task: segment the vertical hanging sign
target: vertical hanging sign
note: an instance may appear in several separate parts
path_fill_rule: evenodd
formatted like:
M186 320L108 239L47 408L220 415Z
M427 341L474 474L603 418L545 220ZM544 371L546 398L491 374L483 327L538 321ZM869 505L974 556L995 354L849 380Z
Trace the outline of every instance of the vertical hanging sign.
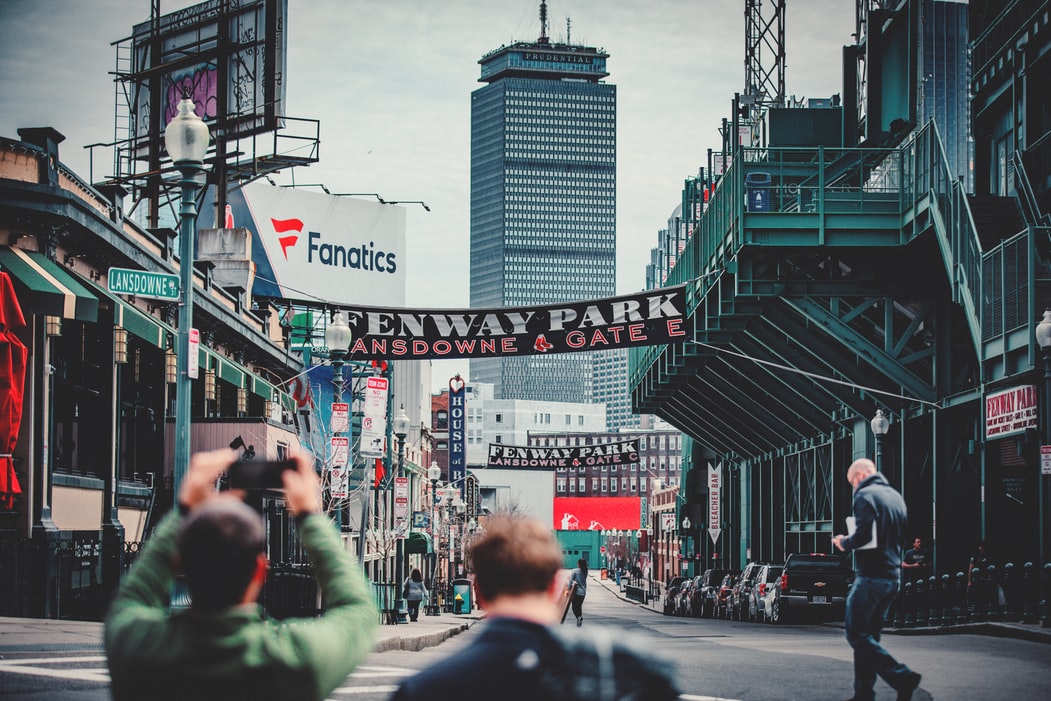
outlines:
M389 379L385 377L372 376L367 378L364 402L364 411L362 421L360 451L363 457L379 458L384 456L384 446L386 429L387 398L389 383Z
M408 477L396 477L394 481L394 508L393 512L394 522L394 528L397 538L402 539L406 539L409 528L409 507L408 498L409 496Z
M466 471L465 446L465 383L458 374L449 381L449 431L448 435L449 457L449 483L459 485L462 499L464 487L463 481Z
M714 467L709 463L708 468L709 503L708 532L714 546L721 532L721 464Z
M332 402L331 407L330 430L333 434L346 433L349 427L349 403L343 402Z
M335 468L339 467L343 467L348 464L350 441L349 437L345 436L334 436L331 438L332 458L331 467Z

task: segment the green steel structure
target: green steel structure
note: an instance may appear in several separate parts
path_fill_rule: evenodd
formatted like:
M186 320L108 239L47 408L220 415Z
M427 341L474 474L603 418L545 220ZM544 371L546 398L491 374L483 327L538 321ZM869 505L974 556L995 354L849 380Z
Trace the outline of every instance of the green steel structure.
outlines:
M740 150L714 190L667 284L689 283L690 340L680 344L634 350L630 363L634 411L661 415L694 439L684 470L684 510L702 528L694 533L709 565L742 566L747 558L779 561L791 551L830 551L830 535L843 531L851 500L844 472L852 460L875 452L870 420L878 409L891 417L890 431L882 439L882 469L909 501L911 530L935 542L938 571L963 570L976 541L987 536L997 544L999 561L1037 560L1038 439L1031 428L998 440L986 439L984 399L1000 389L1041 383L1040 352L1032 333L1051 291L1047 227L1021 221L1011 234L983 241L975 222L989 207L973 210L959 180L951 175L936 127L929 123L896 149L774 148ZM724 473L716 524L710 521L706 465L721 465ZM695 183L687 181L682 212L699 212Z

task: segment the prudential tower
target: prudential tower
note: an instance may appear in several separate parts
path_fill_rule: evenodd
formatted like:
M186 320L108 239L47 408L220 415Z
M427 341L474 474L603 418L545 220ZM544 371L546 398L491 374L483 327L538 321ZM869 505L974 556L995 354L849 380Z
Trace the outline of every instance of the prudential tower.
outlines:
M608 55L601 49L571 44L568 21L565 44L548 38L546 3L540 3L541 35L535 42L517 42L491 51L480 60L482 87L472 93L471 140L471 267L470 290L472 308L538 305L609 297L615 295L616 265L616 86L604 82ZM579 402L592 400L592 361L589 353L472 359L470 366L471 381L494 383L495 398Z

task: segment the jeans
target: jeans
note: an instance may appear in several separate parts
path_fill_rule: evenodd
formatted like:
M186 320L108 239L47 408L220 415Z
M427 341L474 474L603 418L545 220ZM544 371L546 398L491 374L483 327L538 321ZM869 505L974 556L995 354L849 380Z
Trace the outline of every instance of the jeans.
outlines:
M582 607L584 599L584 596L574 596L571 602L571 605L573 613L576 618L582 618Z
M421 600L406 600L408 611L409 616L411 621L417 621L421 604Z
M880 579L860 577L855 579L846 601L845 620L846 637L854 652L854 698L858 701L869 701L874 699L874 687L877 674L895 689L901 687L912 670L897 661L879 644L883 621L899 590L899 581L895 579Z

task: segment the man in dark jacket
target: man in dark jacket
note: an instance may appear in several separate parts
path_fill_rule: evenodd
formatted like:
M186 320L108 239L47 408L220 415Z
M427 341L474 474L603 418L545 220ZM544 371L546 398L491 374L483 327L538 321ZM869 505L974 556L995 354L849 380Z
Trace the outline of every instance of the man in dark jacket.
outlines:
M563 590L562 553L550 529L536 520L510 515L490 516L484 531L470 546L479 606L486 610L486 621L480 634L470 645L403 682L391 701L469 701L499 698L503 701L535 701L539 699L562 699L662 701L677 698L670 664L628 641L621 630L573 629L571 635L560 633L555 625L561 619L557 601Z
M898 593L900 583L901 553L907 516L904 500L877 471L873 461L861 458L850 465L846 477L854 489L853 516L856 528L850 535L835 535L832 542L840 551L853 551L856 575L846 602L845 625L846 637L854 651L855 680L853 701L873 701L876 674L897 690L897 701L909 701L919 684L921 676L893 658L879 643L884 617Z

